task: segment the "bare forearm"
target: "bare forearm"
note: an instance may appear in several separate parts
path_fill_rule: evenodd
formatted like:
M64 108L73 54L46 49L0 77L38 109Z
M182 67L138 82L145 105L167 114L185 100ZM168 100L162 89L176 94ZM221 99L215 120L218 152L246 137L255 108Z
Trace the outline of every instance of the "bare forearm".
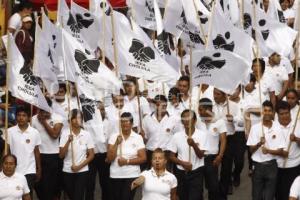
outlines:
M52 129L51 125L50 127L48 123L45 122L43 123L42 124L46 130L49 136L54 139L57 139L59 136L61 128L55 128L55 125Z
M115 160L117 156L118 144L113 144L115 145L110 145L109 149L107 153L107 158L108 162L113 162Z
M65 147L60 148L59 156L62 160L64 158L67 153L70 143L70 141L66 141L68 142L63 146Z
M226 147L227 142L226 133L222 133L220 136L220 150L218 155L222 157L223 157Z
M200 149L199 148L195 143L192 147L194 149L195 153L199 159L202 159L204 155L204 151Z

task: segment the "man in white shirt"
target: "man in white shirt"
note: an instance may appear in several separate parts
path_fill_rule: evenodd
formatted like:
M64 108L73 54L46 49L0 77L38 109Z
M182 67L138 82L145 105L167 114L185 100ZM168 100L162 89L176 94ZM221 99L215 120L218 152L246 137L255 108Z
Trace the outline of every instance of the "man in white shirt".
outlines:
M36 189L39 199L52 200L60 195L60 180L62 165L62 163L59 157L59 139L63 125L63 117L57 114L48 112L40 109L39 113L32 118L32 127L38 130L41 138L40 152L41 154L42 176L40 182L36 185ZM49 106L52 107L52 101L48 98L46 98Z
M279 101L277 104L276 109L278 116L278 120L275 124L275 128L278 133L282 134L284 139L285 145L284 152L284 156L277 159L279 170L278 168L277 186L276 195L276 199L288 199L289 195L289 191L292 184L295 178L299 175L300 169L300 133L299 120L295 123L292 119L290 111L290 107L288 103L284 101Z
M30 16L32 11L32 7L31 3L27 2L24 2L20 4L18 9L19 11L15 13L15 14L10 17L8 24L8 32L12 33L13 34L22 27L22 18L29 15Z
M294 181L290 189L290 191L289 200L299 200L300 198L300 176L298 176Z
M32 195L34 183L40 180L41 176L41 163L40 156L39 145L41 145L41 138L39 132L34 128L30 126L29 122L30 116L30 112L29 108L22 106L17 108L16 116L17 114L17 125L12 127L8 129L8 148L12 154L16 156L18 160L18 164L16 170L16 172L23 174L26 178Z
M167 150L170 151L170 161L177 165L175 172L178 182L177 192L178 192L179 199L186 200L203 200L203 190L204 156L206 140L205 135L195 128L197 117L195 112L187 109L182 112L181 116L182 122L184 126L184 131L179 132L174 135L172 139L168 145Z
M213 104L211 100L207 98L203 98L199 100L198 115L199 113L200 119L197 121L196 128L200 130L202 134L206 135L206 146L207 148L204 154L204 176L205 184L208 190L208 200L218 200L222 197L220 197L218 171L220 163L221 164L223 156L225 151L226 145L226 133L227 131L225 123L223 119L216 120L214 117L214 113L212 112L213 108Z
M265 101L263 104L263 122L252 126L247 142L248 147L249 146L252 153L252 159L254 163L255 168L252 177L252 200L259 200L264 199L269 200L273 200L275 196L276 184L278 170L277 163L276 159L283 154L283 148L285 147L285 143L282 134L275 132L273 124L273 120L274 116L272 103L269 101Z

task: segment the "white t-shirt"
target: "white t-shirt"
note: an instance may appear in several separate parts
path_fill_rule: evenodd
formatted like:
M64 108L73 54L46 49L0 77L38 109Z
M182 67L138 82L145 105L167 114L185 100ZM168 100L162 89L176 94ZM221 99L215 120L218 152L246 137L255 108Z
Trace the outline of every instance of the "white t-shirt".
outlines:
M73 138L73 143L74 163L76 165L78 165L84 161L87 157L87 151L94 148L94 144L90 135L90 133L82 129L78 135L73 134L72 132ZM66 154L64 160L63 168L63 172L71 173L75 173L71 170L72 162L72 152L71 143L70 143ZM60 142L60 147L63 148L67 142L69 137L70 133L69 129L64 129L62 132ZM89 170L88 165L86 165L81 169L77 172L85 172Z
M300 176L298 176L294 181L290 189L290 193L289 197L293 197L299 200L300 198Z
M189 146L187 142L188 136L185 132L186 131L183 131L176 133L172 138L170 142L167 146L167 150L177 154L178 159L184 161L188 162L189 160ZM193 135L192 134L192 138L199 148L199 149L203 150L207 150L206 143L206 135L201 132L200 130L196 129ZM191 146L191 158L192 170L194 170L200 167L204 166L204 160L203 158L199 159L196 154L193 148ZM177 165L177 168L181 170L185 170L184 169L181 165Z
M175 133L180 131L182 126L181 125L180 127L181 123L176 117L170 116L167 113L159 123L154 112L150 115L148 115L144 117L143 122L143 128L145 132L145 136L148 140L146 144L147 151L148 150L154 151L157 148L161 148L165 150L168 143L170 142L171 138Z
M41 140L41 144L39 148L40 149L40 153L45 154L58 154L59 152L59 138L55 139L49 136L49 135L44 127L39 121L37 117L37 115L35 115L32 119L32 127L36 128L40 134ZM63 119L60 115L53 113L50 118L46 120L47 124L49 124L49 126L53 128L55 124L63 124Z
M22 196L25 194L29 194L30 192L25 176L16 172L10 177L7 177L1 170L0 175L0 199L3 200L22 200Z
M176 107L169 102L168 103L167 110L170 115L175 116L180 119L181 114L184 110L185 109L181 103L177 104L179 105L177 106Z
M269 128L264 126L263 129L264 129L265 141L265 147L272 150L276 150L281 148L285 148L285 144L284 139L281 133L276 132L275 126L273 122L273 124L271 128ZM253 146L257 144L261 141L261 137L263 136L262 132L261 123L259 123L251 127L250 133L247 142L247 146ZM252 155L252 160L256 162L264 162L279 158L278 157L271 154L263 154L262 150L262 146L258 149Z
M18 162L16 170L16 172L20 173L24 175L29 174L35 174L36 172L36 162L34 152L35 147L41 145L41 138L39 132L34 128L30 126L23 132L19 129L18 125L17 125L8 129L8 143L10 146L11 153L15 155L17 158Z
M21 29L22 25L22 21L21 16L19 13L17 13L13 14L10 18L8 23L8 27L16 30L17 32L17 30Z
M177 187L177 180L175 176L171 173L166 170L163 175L159 177L157 176L155 171L154 169L150 169L143 172L141 174L145 179L145 181L143 185L143 189L142 200L170 200L171 196L171 191L172 189Z
M138 151L144 149L145 149L145 144L144 144L142 136L139 135L132 131L131 131L130 135L125 141L124 137L122 143L118 146L117 151L117 155L114 161L111 163L110 168L110 177L113 178L135 178L139 176L140 172L140 166L138 165L129 165L119 166L118 162L118 158L120 158L120 146L122 149L122 157L126 159L133 159L137 158ZM119 134L117 133L111 136L109 140L109 144L111 145L115 144L117 138Z
M138 81L139 85L139 89L142 93L144 90L148 90L148 97L152 99L157 95L162 95L167 96L169 91L169 86L168 88L167 84L159 82L149 82L142 79L139 79Z
M275 90L275 95L281 94L280 93L283 87L283 82L288 80L288 73L285 67L280 65L276 66L272 66L274 67L268 66L266 66L265 74L269 76L273 81L273 87Z
M213 155L218 154L219 150L220 135L223 133L226 133L227 130L225 125L224 120L221 119L206 125L205 123L200 120L202 119L198 119L196 124L197 130L198 128L201 132L201 134L205 134L206 136L206 144L207 150L205 151L205 155Z

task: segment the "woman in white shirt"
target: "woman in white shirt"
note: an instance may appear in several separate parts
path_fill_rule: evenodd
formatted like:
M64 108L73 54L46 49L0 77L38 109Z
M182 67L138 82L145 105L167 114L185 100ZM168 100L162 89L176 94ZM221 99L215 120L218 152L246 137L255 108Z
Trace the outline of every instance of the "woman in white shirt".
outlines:
M15 171L17 164L17 160L16 156L12 155L7 155L3 157L3 166L2 164L3 169L0 173L0 199L3 200L31 200L29 187L28 186L25 176L20 174L16 172Z
M143 185L143 195L142 200L151 200L155 199L164 200L177 200L176 196L177 180L175 176L171 173L166 170L166 166L167 162L166 156L162 149L158 148L152 153L152 169L142 172L139 178L138 178L132 182L131 189L134 189L139 186Z
M81 128L82 124L82 116L81 112L77 109L73 109L70 113L70 128L66 128L62 133L60 141L60 149L59 154L60 158L64 159L63 168L63 176L64 188L67 194L71 200L80 200L84 199L84 195L88 179L88 165L94 158L94 144L89 133Z
M142 136L132 131L133 121L133 117L131 113L125 112L121 116L121 129L122 133L117 133L112 135L109 140L108 145L107 157L107 161L111 163L110 170L110 176L111 188L114 189L110 192L112 195L112 200L134 200L135 190L130 190L131 183L135 179L140 175L140 165L146 162L146 156L145 145Z

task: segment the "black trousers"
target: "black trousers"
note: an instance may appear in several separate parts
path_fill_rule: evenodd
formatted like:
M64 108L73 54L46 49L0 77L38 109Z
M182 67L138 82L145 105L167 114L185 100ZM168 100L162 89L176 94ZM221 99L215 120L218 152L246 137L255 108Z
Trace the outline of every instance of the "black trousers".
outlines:
M179 195L179 200L203 200L203 187L204 171L204 167L200 167L190 172L188 172L176 168L175 173L175 175L178 181L177 191L178 197Z
M218 171L218 167L213 166L213 161L216 157L216 155L209 155L204 158L205 167L204 165L204 175L205 185L208 190L208 199L211 200L219 200L219 190Z
M99 179L99 183L101 187L101 194L102 200L110 200L109 195L109 169L110 165L109 164L105 162L106 157L106 153L97 153L94 158L92 162L90 162L89 167L88 179L85 198L87 200L94 200L94 196L97 171L98 173Z
M70 199L71 200L84 200L85 190L86 192L86 187L88 179L88 172L72 173L68 173L64 172L63 175L64 189Z
M32 200L33 198L33 191L36 181L36 174L26 174L25 177L27 181L28 186L30 190L30 194Z
M112 200L133 200L135 195L136 190L131 190L131 185L135 178L124 178L120 179L116 178L110 178L110 188L111 192Z
M52 199L59 196L61 187L60 186L60 178L62 167L62 161L59 157L58 154L41 154L42 175L41 180L37 183L35 188L38 198L42 200L54 200Z
M261 163L254 162L254 171L252 177L252 199L255 200L274 200L275 196L276 185L278 169L276 160L272 160L267 162Z
M290 187L295 179L300 173L300 165L295 167L289 168L278 168L277 182L276 197L277 200L288 200L289 198Z

